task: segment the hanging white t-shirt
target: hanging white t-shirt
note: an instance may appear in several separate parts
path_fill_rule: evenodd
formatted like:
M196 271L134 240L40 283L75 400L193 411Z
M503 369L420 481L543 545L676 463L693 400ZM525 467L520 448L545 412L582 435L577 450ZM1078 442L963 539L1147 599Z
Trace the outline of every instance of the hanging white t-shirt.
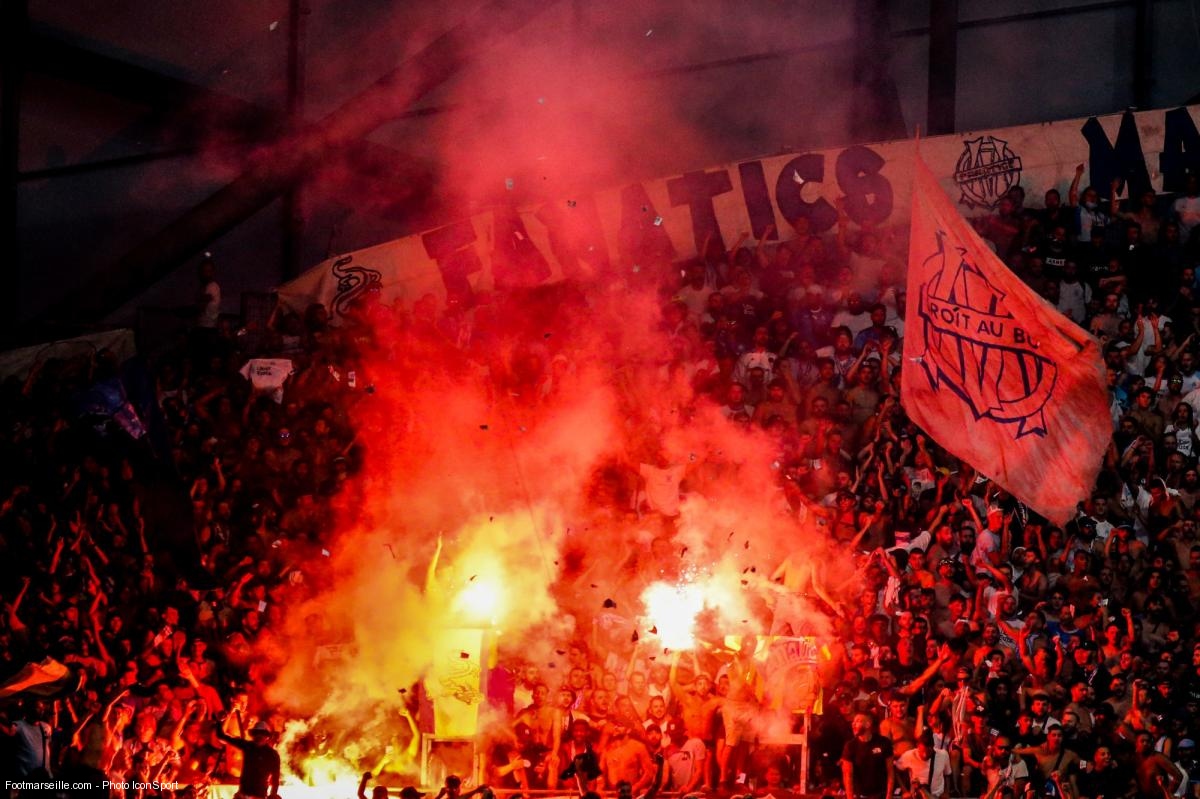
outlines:
M291 359L251 359L240 369L240 374L249 381L256 392L270 392L273 400L280 405L283 400L283 388L286 381L295 371Z

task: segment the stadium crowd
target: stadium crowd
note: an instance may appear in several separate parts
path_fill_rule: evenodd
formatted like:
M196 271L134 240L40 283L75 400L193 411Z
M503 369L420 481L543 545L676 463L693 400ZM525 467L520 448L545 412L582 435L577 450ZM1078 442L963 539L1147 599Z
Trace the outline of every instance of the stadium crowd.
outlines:
M810 789L867 799L890 795L1163 799L1193 794L1200 705L1199 433L1200 255L1200 196L1194 177L1181 197L1102 201L1117 187L1079 188L1082 166L1064 199L1052 189L1035 208L1017 187L975 225L1014 272L1102 343L1111 396L1111 418L1112 442L1093 493L1064 528L1049 525L908 423L898 400L905 310L905 230L851 226L843 213L830 234L810 234L799 219L794 239L705 246L702 257L680 264L646 252L635 280L662 292L661 331L672 344L655 368L664 382L682 380L735 425L760 428L776 443L779 487L790 509L855 556L859 578L851 591L784 563L771 578L821 604L837 630L820 665L820 712L808 722ZM218 316L220 293L211 262L202 267L195 328L161 357L118 363L106 352L40 361L25 381L5 381L0 563L5 578L0 626L0 672L13 676L0 730L6 774L178 783L180 795L198 795L211 781L241 782L244 797L268 796L279 784L260 748L280 734L283 722L255 688L268 680L260 657L328 541L334 500L359 473L366 449L356 435L353 410L370 389L360 377L363 351L393 345L376 340L377 320L386 314L422 354L470 352L497 314L423 297L410 308L384 306L369 292L338 327L320 305L298 315L279 309L264 330L241 328ZM493 790L729 791L789 799L801 772L798 747L755 739L764 678L750 638L729 652L717 646L654 661L633 642L617 650L586 637L562 644L572 668L556 675L529 663L508 663L509 685L491 698L511 713L510 724L487 740L488 784ZM702 490L685 468L647 464L616 476L596 501L661 521L667 543L680 492ZM530 386L531 403L555 391L568 360L538 341L491 378ZM764 634L805 634L779 619ZM457 797L462 784L451 778L442 793Z

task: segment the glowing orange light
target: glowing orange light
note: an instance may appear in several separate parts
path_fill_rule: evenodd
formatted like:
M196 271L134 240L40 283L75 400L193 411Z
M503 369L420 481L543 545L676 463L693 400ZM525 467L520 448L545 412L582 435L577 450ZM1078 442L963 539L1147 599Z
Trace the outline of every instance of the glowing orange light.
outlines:
M326 797L343 795L350 796L356 792L360 777L353 767L343 759L330 755L311 755L303 760L302 767L307 776L307 780L301 781L293 777L284 779L289 797L322 796Z
M656 582L647 587L642 596L647 618L654 626L664 646L673 649L689 649L695 645L695 629L697 616L705 607L704 591L700 585L693 583L675 585L663 582Z
M455 604L458 611L470 621L478 623L488 623L495 625L503 614L506 605L504 594L498 583L484 577L480 577L470 583L458 594Z

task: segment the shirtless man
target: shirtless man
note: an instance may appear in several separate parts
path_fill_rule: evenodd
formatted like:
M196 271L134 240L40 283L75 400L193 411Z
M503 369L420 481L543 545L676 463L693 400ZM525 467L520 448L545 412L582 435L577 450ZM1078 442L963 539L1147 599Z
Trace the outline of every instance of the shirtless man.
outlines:
M709 675L696 669L694 678L688 686L681 685L678 681L678 668L679 656L677 652L671 665L670 678L672 693L679 705L679 714L684 723L687 737L699 739L711 747L712 743L711 739L712 717L716 710L721 704L721 699L713 693L713 682Z
M645 718L652 695L649 690L649 684L645 672L634 669L632 660L628 677L628 687L627 694L640 718Z
M600 766L609 788L615 789L620 781L628 782L632 787L632 793L636 795L642 792L650 786L655 776L655 765L645 745L637 739L631 736L629 728L619 725L610 725L610 735L608 745L601 757Z
M1062 726L1052 725L1046 729L1046 740L1039 746L1028 749L1016 749L1018 755L1032 754L1036 763L1036 777L1035 784L1043 784L1052 779L1058 782L1066 778L1072 796L1079 796L1076 776L1079 765L1079 757L1073 752L1065 748Z
M771 575L771 580L783 588L777 594L771 633L788 634L799 635L805 632L805 620L811 616L812 610L811 602L818 598L835 610L839 608L838 603L829 595L813 564L814 552L799 550L788 555Z
M513 721L514 729L519 722L528 725L532 731L532 740L550 753L547 762L547 774L558 774L559 763L558 758L564 725L561 719L562 711L548 703L549 689L544 683L539 683L533 688L531 705L517 714Z
M1139 797L1172 796L1181 781L1185 778L1168 758L1155 750L1153 736L1147 732L1140 732L1136 738L1134 763L1136 784Z
M723 786L734 772L731 766L736 764L735 751L745 748L738 745L753 738L753 725L757 718L764 689L764 681L754 659L757 643L756 636L745 636L738 651L728 668L729 690L722 707L722 714L725 727L725 746L719 755L720 781Z
M908 701L904 696L895 695L888 701L888 716L880 723L878 733L892 742L894 756L898 757L916 745L915 726L907 717Z

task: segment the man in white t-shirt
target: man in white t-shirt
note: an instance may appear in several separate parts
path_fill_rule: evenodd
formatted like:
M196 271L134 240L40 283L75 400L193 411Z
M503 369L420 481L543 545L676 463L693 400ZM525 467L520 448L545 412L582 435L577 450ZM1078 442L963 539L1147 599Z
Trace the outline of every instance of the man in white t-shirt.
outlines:
M907 750L896 759L896 767L898 771L907 775L909 789L904 795L917 799L921 797L925 799L942 799L947 791L947 777L952 776L949 754L944 750L935 748L932 731L927 730L922 733L915 748Z
M684 465L672 465L662 468L649 464L641 463L638 468L644 483L644 496L650 508L668 517L680 515L680 486L685 470Z
M669 772L669 784L671 789L683 796L692 792L700 785L704 775L707 752L705 745L699 738L688 738L685 725L681 719L673 718L666 723L664 731L664 740L670 742L662 749Z
M1062 278L1059 283L1059 296L1056 306L1058 311L1082 327L1086 319L1088 306L1092 299L1092 287L1078 278L1078 267L1075 261L1068 259L1064 265Z
M1173 209L1178 220L1181 241L1186 243L1191 235L1193 230L1200 222L1200 184L1195 174L1189 174L1186 179L1184 195L1177 198L1173 204Z
M220 286L215 279L215 266L211 258L206 256L199 267L199 281L202 288L197 302L198 314L196 323L198 327L212 329L216 327L220 316L221 296Z
M844 308L835 314L832 321L832 327L844 326L850 330L852 341L861 332L872 326L871 314L864 302L860 293L856 291L851 291L846 295Z
M1013 743L1010 737L1002 735L996 739L984 760L984 774L986 781L985 795L992 795L998 786L1012 788L1015 796L1022 796L1029 781L1029 770L1024 760L1013 752Z
M977 525L976 543L969 560L971 566L978 567L983 563L998 567L1000 560L1000 533L1003 522L1003 512L998 508L988 508L986 524L981 523L970 499L964 499L963 503Z

